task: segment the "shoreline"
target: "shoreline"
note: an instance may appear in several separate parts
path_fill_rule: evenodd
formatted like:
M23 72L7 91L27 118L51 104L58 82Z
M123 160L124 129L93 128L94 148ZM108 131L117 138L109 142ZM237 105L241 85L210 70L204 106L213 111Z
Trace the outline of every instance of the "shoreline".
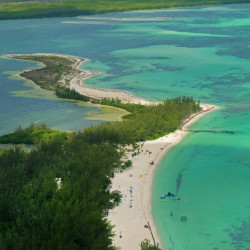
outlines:
M54 53L34 53L32 54L11 54L3 55L4 57L19 60L24 60L22 59L15 58L15 56L52 56L63 57L74 62L72 69L80 71L80 73L72 76L68 76L72 78L70 79L67 78L67 75L58 81L62 85L74 90L81 94L97 100L100 100L105 98L110 99L115 98L113 99L119 98L122 102L127 103L133 103L137 104L140 103L143 105L148 105L153 103L143 99L135 96L128 91L112 89L108 89L96 88L90 87L84 84L84 81L96 75L101 74L101 72L94 71L84 70L79 67L89 59L85 58L82 58L69 55L60 54ZM34 61L32 58L27 61ZM69 80L69 85L67 85L68 80ZM39 62L38 60L33 62Z
M109 89L97 88L93 88L86 85L83 82L89 78L102 73L100 72L84 70L80 69L80 67L83 63L87 61L89 59L83 58L78 58L78 60L74 66L74 68L79 70L83 72L84 73L77 76L70 81L70 89L74 89L79 93L87 96L91 98L100 100L104 98L112 99L113 98L119 98L122 102L127 103L136 103L136 104L140 103L143 105L147 105L152 103L141 98L137 97L126 91L122 90Z
M161 248L161 242L154 223L151 211L153 180L156 168L168 151L177 144L187 135L188 131L184 131L184 130L203 116L219 108L218 107L206 104L201 104L203 109L202 111L190 116L183 124L182 128L162 137L152 141L148 141L140 143L140 149L141 153L132 158L131 153L129 153L128 157L133 163L132 167L120 173L116 173L112 183L112 190L119 190L123 196L121 204L109 212L108 218L114 227L115 236L113 242L115 246L119 247L123 250L138 250L140 242L147 238L153 243L159 243Z

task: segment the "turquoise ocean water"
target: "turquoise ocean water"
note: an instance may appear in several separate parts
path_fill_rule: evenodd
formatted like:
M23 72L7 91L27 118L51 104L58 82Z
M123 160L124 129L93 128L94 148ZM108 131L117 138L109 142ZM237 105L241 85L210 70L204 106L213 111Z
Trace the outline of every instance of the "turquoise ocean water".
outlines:
M103 73L86 81L91 86L126 90L148 100L157 101L182 95L192 96L204 103L217 104L221 109L204 117L191 127L199 129L218 129L233 130L236 134L220 134L204 133L190 134L177 146L172 149L163 160L156 172L153 187L152 212L164 249L191 250L230 249L250 249L250 75L250 4L238 5L199 7L111 14L74 18L60 18L25 20L0 21L0 54L48 52L86 57L91 59L81 67L102 72ZM68 130L80 129L101 122L85 120L88 111L99 110L95 107L84 107L71 102L56 99L15 77L16 72L35 67L35 63L0 58L0 135L9 132L19 124L25 126L31 121L37 122L44 121L53 127ZM160 196L170 191L179 194L180 201L161 200ZM181 216L186 216L187 222L181 222Z

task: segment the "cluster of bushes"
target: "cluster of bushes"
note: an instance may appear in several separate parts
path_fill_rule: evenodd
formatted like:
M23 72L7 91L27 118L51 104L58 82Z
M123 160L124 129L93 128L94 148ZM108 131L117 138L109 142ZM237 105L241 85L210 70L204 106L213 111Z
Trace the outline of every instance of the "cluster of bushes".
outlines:
M65 88L67 87L58 86L56 89L56 95L61 98L69 99L80 100L86 102L90 101L90 98L87 96L80 94L76 91L73 89Z
M151 244L149 240L148 239L144 239L140 244L140 249L143 250L160 250L158 242L157 245Z
M48 141L53 138L60 138L65 139L70 135L66 132L49 128L45 123L41 123L40 125L36 125L32 122L29 126L24 129L20 126L12 133L4 135L0 137L0 143L7 144L5 143L22 144L36 144L40 142L41 141Z

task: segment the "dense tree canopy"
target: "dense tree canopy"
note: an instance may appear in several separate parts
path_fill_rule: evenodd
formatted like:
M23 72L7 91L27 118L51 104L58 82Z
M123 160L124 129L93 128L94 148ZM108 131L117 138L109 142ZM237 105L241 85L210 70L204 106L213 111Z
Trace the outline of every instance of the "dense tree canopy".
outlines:
M105 211L114 207L120 198L109 192L109 187L114 170L122 165L120 160L122 153L117 151L117 145L109 143L90 144L85 141L83 135L80 133L67 140L60 138L53 139L49 142L43 142L39 145L37 150L33 150L29 153L25 152L19 148L8 150L1 154L0 161L0 249L94 249L112 249L112 228L104 216ZM61 183L56 182L61 179Z
M106 211L112 208L120 202L120 196L110 192L110 186L115 170L120 170L131 166L131 161L123 162L124 154L123 145L134 144L140 140L144 140L168 133L180 127L183 121L191 114L200 110L199 106L192 98L180 97L172 100L166 100L161 104L149 106L134 105L130 107L126 103L126 109L132 111L131 115L120 122L111 124L107 123L88 128L81 132L68 134L56 132L51 137L50 130L45 124L37 125L32 124L25 129L19 128L13 133L0 138L10 139L14 142L25 142L31 137L36 144L36 149L27 152L18 147L0 152L0 249L47 249L83 249L98 250L115 249L112 245L112 227L104 216ZM118 100L113 100L114 106L124 105Z

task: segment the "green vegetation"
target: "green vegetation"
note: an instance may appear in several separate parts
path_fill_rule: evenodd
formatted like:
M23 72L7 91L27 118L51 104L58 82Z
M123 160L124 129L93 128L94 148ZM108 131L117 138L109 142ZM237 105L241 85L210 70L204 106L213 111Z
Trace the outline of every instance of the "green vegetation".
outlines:
M11 19L30 18L53 17L73 16L82 15L88 15L105 13L110 12L117 12L129 10L138 10L147 9L166 8L188 6L210 5L227 4L248 3L250 0L197 0L199 1L191 0L167 0L111 0L71 0L73 1L67 0L61 1L57 0L45 1L41 0L35 1L11 0L0 0L0 19Z
M17 144L36 144L40 142L41 141L48 141L52 139L53 138L57 138L66 139L69 135L68 133L61 131L49 128L46 124L42 123L40 125L36 125L32 122L27 128L23 129L23 128L19 126L14 132L6 135L0 136L0 143L4 144L8 143Z
M54 91L58 97L63 98L70 99L79 100L87 102L90 101L90 98L86 96L80 94L73 89L70 89L68 86L70 81L74 76L78 75L82 72L74 67L76 61L73 57L67 58L62 56L44 55L16 55L11 57L11 58L24 60L35 61L42 63L46 66L44 67L29 71L25 71L22 73L20 75L32 81L38 85L42 88L50 91Z
M104 135L106 130L112 130L114 135L119 133L121 141L128 143L133 143L138 141L142 141L151 139L155 139L174 131L180 127L183 121L193 113L200 111L199 100L197 104L192 97L180 97L170 100L166 100L162 103L157 105L152 105L146 106L138 104L121 104L119 100L112 100L108 103L105 101L104 103L111 105L113 102L113 106L120 107L125 109L133 113L124 116L122 122L111 124L102 124L96 127L96 129L100 132L101 130ZM94 129L94 128L91 128L91 132Z
M61 56L39 55L16 55L11 57L11 58L24 60L35 61L42 63L46 66L42 68L29 71L25 71L20 75L22 76L30 80L31 80L43 88L48 90L55 91L59 81L65 76L67 76L71 74L79 74L81 70L77 70L73 69L73 65L74 65L76 61Z
M120 198L110 192L109 187L114 170L122 166L121 158L123 153L117 150L118 146L111 143L90 144L85 140L84 131L76 135L72 135L67 141L61 138L55 138L47 142L43 142L39 145L37 150L33 150L29 153L17 148L4 151L0 156L0 249L4 250L11 249L15 250L26 249L60 249L71 250L88 249L92 250L101 249L115 249L112 245L112 227L104 216L105 212L118 204ZM56 183L61 180L60 184Z
M92 250L101 249L116 249L112 244L112 228L105 216L108 210L114 208L121 200L120 194L110 193L110 184L115 171L121 171L132 166L131 160L124 161L125 151L124 146L132 144L136 151L136 142L157 136L161 133L167 133L175 130L190 114L200 110L199 104L189 97L180 97L172 100L167 100L161 104L150 106L132 105L132 109L126 104L127 109L133 112L131 116L121 122L110 124L106 123L88 128L81 132L68 134L50 129L45 124L37 125L32 124L24 129L19 127L14 133L0 137L0 141L16 143L36 143L37 148L27 152L18 147L0 152L0 249L11 249L15 250L24 249L88 249ZM142 249L158 249L158 246L153 246L147 242L141 243ZM110 100L115 105L122 105L119 100Z
M56 95L61 98L77 100L80 100L86 102L90 101L90 98L87 96L82 95L78 93L78 92L73 89L69 89L69 88L57 86L56 91Z
M140 249L143 250L162 250L159 248L159 244L157 242L157 245L151 244L150 241L151 240L145 239L140 243Z
M122 103L118 98L114 99L109 99L105 98L101 100L100 104L104 105L111 106L123 109L133 114L138 113L145 111L146 107L146 106L140 104L126 103ZM131 115L129 114L125 116L122 118L130 117Z

